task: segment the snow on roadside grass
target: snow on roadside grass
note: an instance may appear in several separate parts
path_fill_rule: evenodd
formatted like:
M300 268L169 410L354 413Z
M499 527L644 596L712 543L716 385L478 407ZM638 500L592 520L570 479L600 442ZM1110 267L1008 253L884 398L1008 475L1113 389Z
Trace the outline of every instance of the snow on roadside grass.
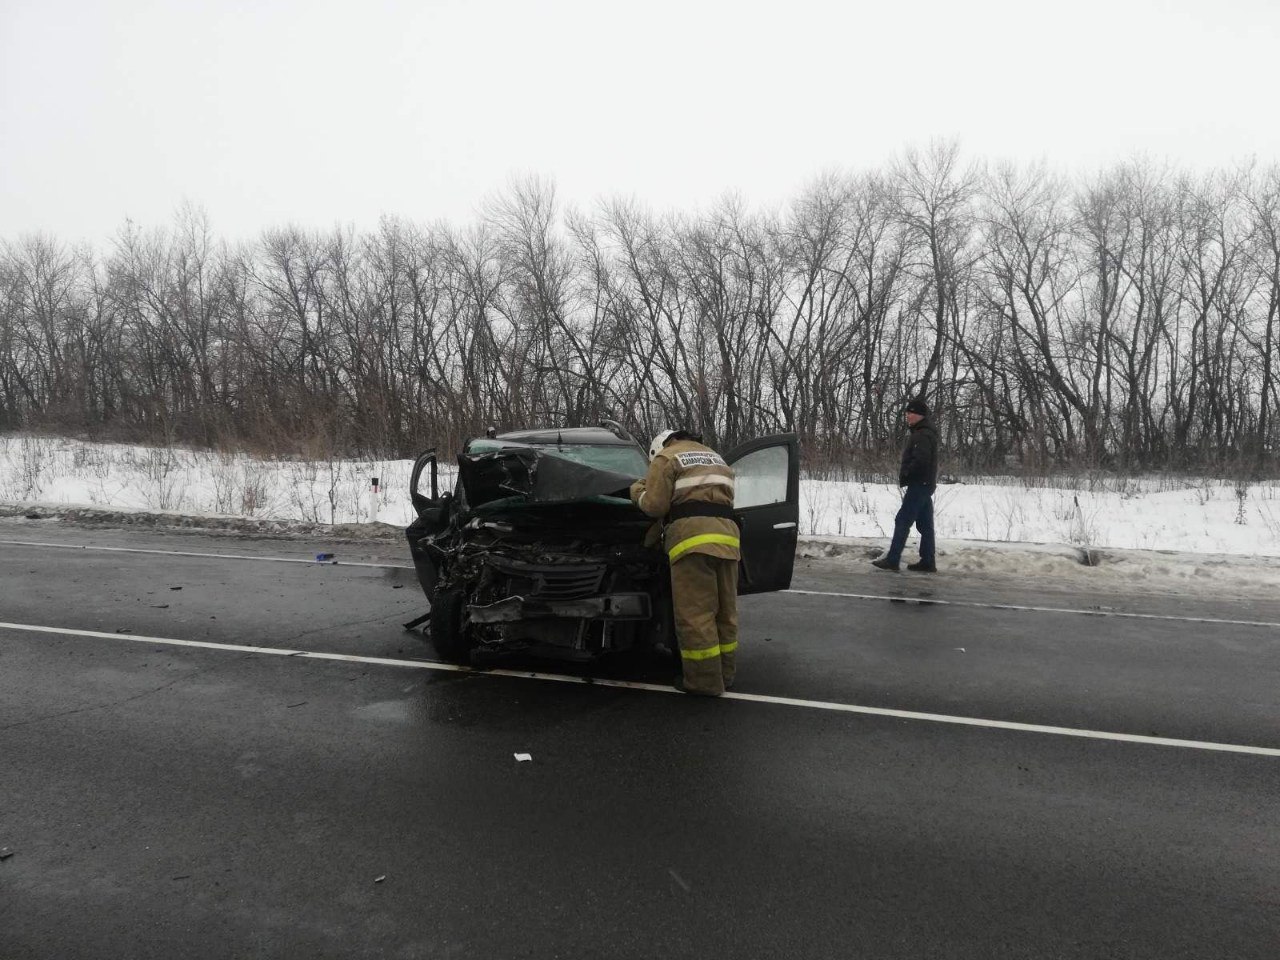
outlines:
M1173 483L1166 477L1127 478L1114 489L1010 485L1005 478L982 478L939 486L935 498L936 530L940 539L1067 544L1080 546L1268 556L1280 556L1280 483L1239 486L1233 481L1202 479ZM807 480L801 483L801 534L889 538L900 497L898 488L885 484Z
M411 518L408 490L410 460L259 460L224 453L97 443L38 437L0 437L0 502L32 501L332 523L377 521L404 526ZM1091 476L1058 482L1037 478L1028 484L1008 478L974 478L968 482L940 485L935 499L938 536L954 540L1075 544L1082 546L1270 556L1280 556L1280 483L1238 485L1233 481L1162 476L1139 478ZM869 482L804 479L801 484L800 529L805 536L888 537L899 498L897 487ZM450 465L441 465L441 488L452 489L455 473ZM381 490L375 509L369 493L372 477L379 477Z
M330 523L379 521L406 525L411 510L407 494L412 462L399 460L259 460L225 453L28 437L0 437L0 502L36 501L110 508L116 507ZM442 488L452 488L454 471L441 469ZM370 494L372 478L378 477L381 493L375 506Z

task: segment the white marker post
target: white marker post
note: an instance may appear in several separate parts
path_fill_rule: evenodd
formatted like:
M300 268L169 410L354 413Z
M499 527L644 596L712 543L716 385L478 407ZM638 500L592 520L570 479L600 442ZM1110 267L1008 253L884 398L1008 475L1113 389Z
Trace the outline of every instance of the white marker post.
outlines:
M370 522L377 522L379 507L379 501L380 487L379 478L375 476L371 480L371 485L369 495Z

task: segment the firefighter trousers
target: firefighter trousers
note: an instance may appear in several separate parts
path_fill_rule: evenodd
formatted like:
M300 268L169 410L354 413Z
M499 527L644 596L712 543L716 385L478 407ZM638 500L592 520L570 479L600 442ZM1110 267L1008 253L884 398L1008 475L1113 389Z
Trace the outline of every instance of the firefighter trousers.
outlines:
M738 561L719 558L699 553L689 553L671 564L671 581L676 632L680 650L685 689L692 692L717 695L733 684L736 668L736 653L738 644L737 599Z

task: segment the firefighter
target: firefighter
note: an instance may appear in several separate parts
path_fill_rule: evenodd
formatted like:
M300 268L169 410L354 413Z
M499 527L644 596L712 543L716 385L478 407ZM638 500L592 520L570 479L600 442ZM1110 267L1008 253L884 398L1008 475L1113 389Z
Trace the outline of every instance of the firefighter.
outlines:
M649 449L650 466L646 478L633 483L630 497L645 514L663 521L664 547L669 559L676 630L683 672L674 684L686 693L718 696L732 685L735 673L738 630L736 606L740 532L733 518L734 472L716 452L701 443L701 438L682 430L666 430L656 434Z

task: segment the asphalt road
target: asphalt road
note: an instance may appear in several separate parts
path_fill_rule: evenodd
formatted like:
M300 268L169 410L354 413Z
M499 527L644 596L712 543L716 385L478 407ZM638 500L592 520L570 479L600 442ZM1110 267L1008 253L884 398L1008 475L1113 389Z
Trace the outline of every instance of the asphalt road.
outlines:
M1280 756L1225 747L1280 748L1280 610L1274 602L1141 596L1073 596L1032 585L886 575L837 561L802 563L792 593L744 599L739 699L705 701L659 690L666 665L627 657L587 671L543 663L506 666L563 675L561 680L432 669L429 649L399 627L425 607L412 575L397 547L333 547L340 565L174 555L174 551L307 559L317 545L95 532L18 523L0 529L0 563L0 688L0 857L0 958L470 958L474 957L1273 958L1280 954ZM1006 603L1141 617L996 608ZM1272 627L1151 617L1270 621ZM38 542L167 552L58 549ZM932 719L858 712L862 708L929 714ZM640 684L636 688L577 682L587 677ZM1179 746L1107 735L1189 741ZM918 604L923 595L963 605Z

